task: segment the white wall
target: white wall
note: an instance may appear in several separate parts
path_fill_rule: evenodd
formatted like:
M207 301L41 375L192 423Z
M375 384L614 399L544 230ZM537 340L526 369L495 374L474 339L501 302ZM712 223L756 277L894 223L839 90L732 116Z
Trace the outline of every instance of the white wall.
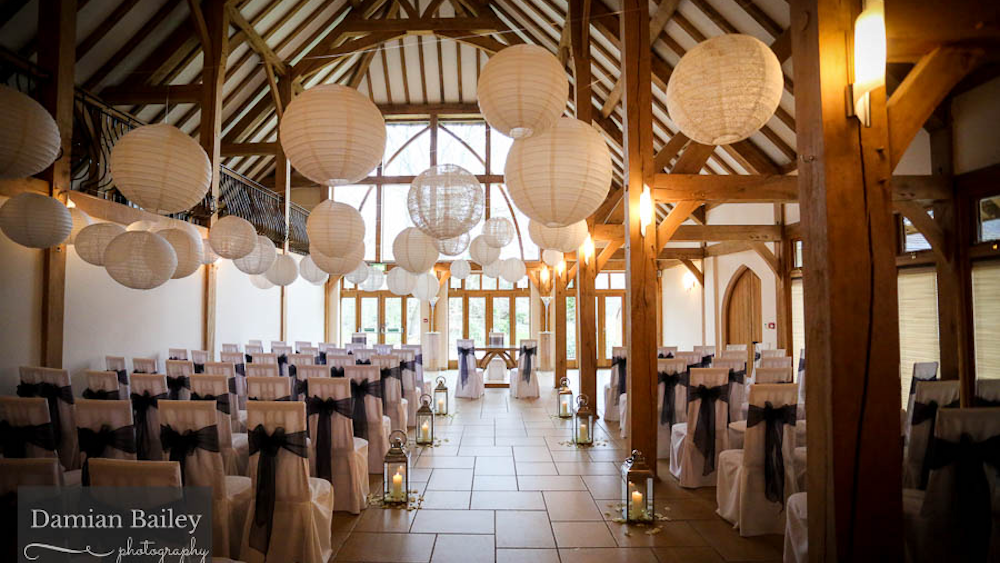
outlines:
M280 339L280 292L278 286L264 291L252 285L248 276L236 268L231 261L220 259L217 264L216 321L216 347L220 350L223 343L233 343L244 345L251 339L259 339L265 342L265 349L269 349L269 341Z
M1000 162L1000 142L998 142L998 131L1000 131L1000 102L1000 78L995 78L987 83L955 97L952 104L953 126L954 160L955 173L962 173L985 167Z
M43 251L24 247L13 242L0 233L0 284L3 293L0 299L0 394L13 394L19 377L17 368L22 365L38 365L41 352L41 324ZM9 198L0 197L0 206Z
M684 277L689 271L684 265L661 270L662 302L662 321L663 345L678 346L680 350L690 350L697 345L703 345L702 301L704 290L697 281L691 289L684 289ZM701 267L700 261L695 264Z
M315 285L300 277L295 282L286 288L288 295L288 317L287 341L291 346L297 340L308 341L315 345L319 342L323 341L325 328L324 307L324 285ZM302 258L293 254L297 262ZM278 291L277 287L270 291Z

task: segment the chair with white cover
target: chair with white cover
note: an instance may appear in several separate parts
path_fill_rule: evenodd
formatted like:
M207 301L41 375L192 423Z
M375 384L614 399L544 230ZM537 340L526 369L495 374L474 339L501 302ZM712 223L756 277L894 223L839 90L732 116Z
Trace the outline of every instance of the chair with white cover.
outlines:
M307 354L288 354L287 374L292 380L293 391L292 396L293 400L300 400L300 395L298 383L300 380L297 376L299 367L313 365L315 364L315 356Z
M325 351L329 355L341 355L339 356L349 355L348 349L334 346L328 346Z
M673 359L674 355L678 350L678 346L658 346L657 349L657 359Z
M764 349L760 350L761 358L779 358L786 357L786 353L785 349L779 348L774 349Z
M265 377L248 376L247 380L248 392L248 407L255 401L291 401L291 380L288 378L277 377L273 376Z
M416 361L415 363L416 352L411 349L401 348L393 351L393 354L399 357L400 361L399 363L405 397L407 397L407 427L415 427L416 419L416 413L419 408L419 396L425 392L422 387L416 380Z
M258 342L256 344L252 341L244 347L244 351L245 355L252 357L252 356L264 353L263 349L263 345Z
M389 448L389 439L391 423L389 417L383 414L382 409L380 376L379 369L374 366L349 366L344 368L346 378L350 379L351 395L354 401L354 413L353 420L354 436L368 441L368 472L372 474L382 473L384 457Z
M1000 379L978 379L976 383L975 406L986 407L996 407L1000 406Z
M389 355L393 353L393 346L390 344L375 344L371 347L374 351L374 354L381 355Z
M916 389L916 385L918 381L933 381L937 380L938 362L914 362L912 370L912 374L906 406L905 406L907 415L904 421L903 433L908 442L910 431L911 417Z
M297 374L299 385L300 398L305 399L308 395L308 386L313 381L320 379L330 379L331 375L328 366L322 365L305 365L297 367Z
M186 400L190 398L190 377L194 373L193 362L186 360L166 360L166 378L168 390L168 399L173 400Z
M693 351L701 355L703 359L707 357L714 357L715 353L715 346L694 346Z
M60 460L66 470L79 469L79 460L75 418L75 405L69 372L63 369L21 366L19 370L20 382L17 387L17 395L23 397L44 397L47 401L55 441Z
M473 339L459 339L456 343L458 355L458 367L459 373L458 384L455 395L456 398L479 399L485 392L482 370L478 369L475 353L475 344Z
M680 359L685 359L689 367L704 367L708 364L703 364L703 357L700 352L690 351L679 351L674 353L674 357Z
M733 422L745 419L748 380L746 366L746 357L744 353L739 359L721 359L717 357L712 360L712 368L723 368L728 370L730 387L729 394L729 421Z
M91 483L92 487L163 487L178 488L182 487L181 473L179 463L172 461L141 461L101 458L95 458L89 465Z
M353 355L327 355L327 365L331 377L345 377L344 369L347 367L356 365Z
M17 496L19 487L51 487L55 495L59 494L61 483L61 470L57 459L47 458L5 459L0 458L0 499L4 500L0 508L9 513L12 519L16 520L17 503ZM0 539L0 559L7 561L19 561L19 552L16 528L2 535ZM16 522L12 521L11 525L16 526Z
M727 344L725 350L726 351L740 351L746 353L748 349L748 344Z
M162 460L162 449L159 438L160 425L158 408L160 402L168 399L166 376L162 374L132 374L130 382L132 391L130 397L132 407L136 438L137 459L142 460Z
M240 345L232 343L223 343L221 350L223 352L236 353L240 352Z
M179 348L168 348L168 360L189 360L187 349Z
M517 368L510 370L510 393L514 398L521 399L538 398L540 394L537 373L539 360L538 355L538 341L531 339L525 339L520 342Z
M85 486L90 485L88 464L90 459L103 458L136 460L136 442L131 405L128 400L100 400L80 399L77 403L77 433L80 446L80 462L82 469L81 483Z
M391 430L400 430L405 433L407 427L408 405L408 400L404 395L404 391L399 356L393 355L383 355L373 354L370 359L374 367L378 368L382 395L383 413L389 416L391 423ZM416 402L416 397L411 398Z
M799 362L797 369L796 381L799 389L798 405L798 418L801 420L805 420L806 416L805 403L806 405L806 369L805 350L804 348L800 350Z
M18 397L0 396L0 444L4 458L18 459L27 458L48 458L59 459L48 407L46 399L41 397ZM64 467L60 464L60 473Z
M485 373L485 377L487 381L503 381L507 369L505 361L499 357L493 357L487 366ZM488 335L488 347L493 347L500 348L504 347L505 342L505 333L499 332L490 332Z
M806 563L808 559L808 531L807 492L801 492L791 495L786 501L786 517L784 531L784 540L783 559L784 563Z
M743 360L745 364L747 358L747 354L746 350L731 350L727 349L719 352L715 357L715 360Z
M213 355L207 351L203 350L196 350L192 349L190 352L190 358L193 364L194 373L204 373L205 364L213 359Z
M127 398L130 392L129 387L128 372L124 356L105 356L106 370L110 371L114 371L117 375L119 386L119 396L122 398Z
M785 524L785 503L788 496L797 492L793 454L796 443L795 425L796 421L797 390L794 384L754 384L750 390L748 424L744 449L730 449L720 452L718 459L717 500L719 515L739 528L740 535L745 537L781 533Z
M794 374L792 369L789 365L788 367L761 367L756 369L754 380L754 384L782 384L793 383Z
M127 396L122 396L120 389L117 373L114 371L101 371L87 370L83 373L86 379L87 385L82 394L82 398L100 400L112 400L127 399Z
M250 429L250 475L253 483L250 508L242 536L240 559L248 563L291 561L306 563L326 563L332 556L331 529L335 498L332 484L324 479L309 478L306 407L305 402L260 402L248 404L248 422Z
M314 363L321 363L320 358L319 352L319 348L314 346L304 346L298 349L298 353L302 354L311 355L314 359Z
M239 426L239 417L236 405L236 397L230 390L227 377L222 375L210 375L200 374L192 377L191 383L192 387L191 401L214 401L218 426L219 448L225 463L225 471L227 475L246 475L248 452L247 437L246 433L233 433L234 419Z
M421 393L428 393L430 390L430 381L425 382L423 364L423 353L421 344L405 344L399 347L403 350L411 350L414 352L415 372L415 387L421 390Z
M248 339L248 345L261 346L263 345L263 341L260 339Z
M245 355L239 352L221 352L220 357L221 363L231 364L235 373L236 381L236 389L239 400L239 409L245 409L246 395L246 389L245 378L247 374L246 369L246 359ZM218 375L223 373L212 373ZM206 374L208 369L206 365Z
M275 353L275 347L283 347L288 345L285 341L276 340L272 340L271 342L270 340L271 351Z
M237 374L234 363L224 361L218 362L210 362L205 363L205 368L204 375L210 375L225 376L227 379L227 385L229 392L234 395L233 411L237 411L241 408L245 408L245 381ZM236 420L237 416L234 414L232 419ZM242 405L238 405L240 401L244 401Z
M283 343L279 344L272 343L271 352L276 356L276 360L279 366L279 370L282 376L289 376L288 365L289 356L293 353L293 348Z
M278 364L267 364L254 362L246 365L247 379L254 377L279 377Z
M908 413L911 420L909 442L905 450L905 461L903 475L903 488L922 490L926 488L930 470L928 453L934 440L936 419L940 409L957 407L959 399L959 381L954 380L946 381L918 381L912 411Z
M728 448L728 435L726 431L728 391L728 370L724 368L691 368L688 392L687 423L674 424L671 434L670 472L679 479L681 487L690 488L715 485L718 453Z
M238 553L239 543L249 506L251 481L248 477L226 475L221 449L217 410L213 403L198 401L167 401L160 405L161 435L165 458L179 463L182 483L186 487L207 487L212 489L212 522L213 556L226 557Z
M791 369L793 366L793 359L789 356L778 356L776 357L762 357L758 367L763 368L787 368ZM763 350L763 352L768 352L771 350Z
M622 374L626 372L626 348L622 347L613 347L609 383L604 386L604 419L607 421L619 421L623 420L620 407L621 396L625 391L620 387L625 378Z
M368 441L354 435L354 403L351 393L351 380L347 378L316 377L310 380L309 395L306 400L310 440L309 446L310 474L314 477L325 479L333 485L335 510L359 514L366 506L370 488L368 476Z
M373 349L361 347L356 347L349 350L355 361L355 365L371 365L371 358L375 353Z
M657 359L658 390L657 395L658 420L657 445L657 459L669 459L671 451L671 429L675 424L687 422L687 390L689 374L688 367L685 360L672 358L670 359Z
M366 343L356 342L346 342L343 347L347 354L352 355L355 350L362 350L366 347Z
M363 332L356 332L352 334L351 340L351 344L360 344L367 347L367 333Z
M312 343L309 341L295 341L294 346L296 353L305 353L304 350L306 348L312 347Z

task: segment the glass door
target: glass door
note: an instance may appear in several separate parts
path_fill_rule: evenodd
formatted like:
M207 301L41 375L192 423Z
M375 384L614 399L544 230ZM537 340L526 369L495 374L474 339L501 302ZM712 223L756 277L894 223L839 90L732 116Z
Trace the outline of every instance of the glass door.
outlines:
M506 296L501 297L492 297L492 325L491 332L503 333L504 337L504 346L511 346L512 339L511 338L510 305L510 298Z
M624 321L623 308L623 297L618 295L606 295L602 296L603 302L603 311L601 317L601 325L599 333L604 336L604 344L603 346L604 358L610 364L613 348L623 346Z
M386 297L383 301L384 306L383 313L384 318L382 325L381 343L395 345L402 344L403 323L402 306L402 297Z
M449 297L448 306L449 306L448 315L449 320L448 329L448 357L450 362L457 368L457 340L462 339L464 334L464 306L462 297Z
M361 297L360 331L367 333L369 345L378 341L379 317L379 297ZM345 342L350 342L350 335L346 335Z
M416 298L410 297L406 299L405 334L405 344L421 344L421 316L420 301Z
M521 340L530 339L530 297L515 297L515 340L510 344L514 347L519 347Z
M477 349L485 347L486 343L487 330L486 307L486 297L468 297L468 338L473 340Z

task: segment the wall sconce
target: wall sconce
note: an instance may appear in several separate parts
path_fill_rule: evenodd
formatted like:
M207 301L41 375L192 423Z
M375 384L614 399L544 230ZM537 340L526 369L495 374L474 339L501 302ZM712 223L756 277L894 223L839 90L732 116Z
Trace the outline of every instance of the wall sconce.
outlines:
M694 275L690 272L686 272L682 279L682 283L685 290L690 291L695 287L697 281Z
M555 269L555 271L558 276L562 276L566 269L566 264L565 260L561 260L557 265Z
M542 288L547 287L549 280L549 272L548 268L543 266L539 273L539 278L540 284Z
M854 22L854 82L848 86L850 102L847 115L857 117L865 127L870 127L871 123L870 92L884 85L887 54L887 44L883 0L866 0L862 11Z
M640 196L639 206L640 231L642 236L646 236L646 231L647 225L651 224L653 219L653 206L649 187L644 185L643 190Z
M584 262L589 263L590 259L594 256L595 250L595 246L592 238L589 232L584 242L580 248L580 253Z

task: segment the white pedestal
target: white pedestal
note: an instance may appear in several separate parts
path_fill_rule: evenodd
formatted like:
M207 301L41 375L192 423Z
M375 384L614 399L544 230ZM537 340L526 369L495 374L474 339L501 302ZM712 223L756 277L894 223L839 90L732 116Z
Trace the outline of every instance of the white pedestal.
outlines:
M553 340L553 333L550 331L543 331L539 333L539 349L540 359L538 369L542 371L550 371L554 370Z
M441 332L428 332L423 334L421 340L423 356L423 365L425 370L436 371L446 369L446 365L442 365L441 344Z

